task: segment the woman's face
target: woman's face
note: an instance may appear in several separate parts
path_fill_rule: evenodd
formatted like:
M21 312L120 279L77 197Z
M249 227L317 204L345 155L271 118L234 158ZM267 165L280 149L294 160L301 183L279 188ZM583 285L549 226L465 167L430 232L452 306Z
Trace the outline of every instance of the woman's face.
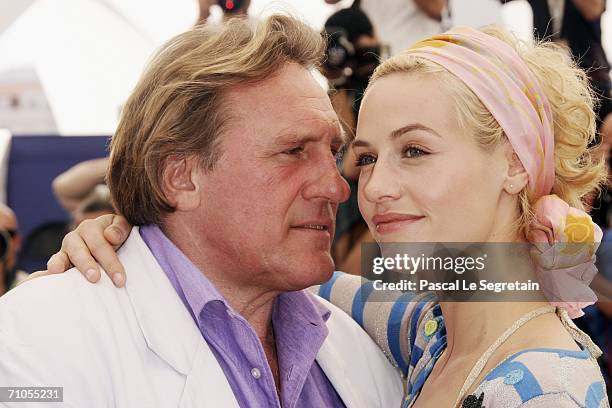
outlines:
M398 73L381 78L373 84L364 97L358 121L357 134L353 147L360 171L358 197L361 212L377 242L486 242L492 240L499 228L499 221L507 219L507 206L499 204L508 198L503 196L508 173L507 148L499 147L492 152L486 152L477 145L473 130L461 128L451 99L434 76Z

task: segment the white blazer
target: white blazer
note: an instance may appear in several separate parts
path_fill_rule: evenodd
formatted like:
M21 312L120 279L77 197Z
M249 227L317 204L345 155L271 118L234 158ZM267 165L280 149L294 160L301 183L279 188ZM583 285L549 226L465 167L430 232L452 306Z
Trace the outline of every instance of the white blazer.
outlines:
M0 298L0 386L62 386L64 403L44 405L62 407L186 408L207 407L239 407L228 381L193 319L138 232L135 226L118 254L125 268L128 276L126 288L116 289L104 272L99 283L90 285L75 268L63 274L39 278L25 283ZM348 408L400 407L403 393L403 386L399 374L365 332L344 312L322 299L318 298L332 313L327 323L329 333L316 359ZM0 403L0 406L20 406L24 404Z

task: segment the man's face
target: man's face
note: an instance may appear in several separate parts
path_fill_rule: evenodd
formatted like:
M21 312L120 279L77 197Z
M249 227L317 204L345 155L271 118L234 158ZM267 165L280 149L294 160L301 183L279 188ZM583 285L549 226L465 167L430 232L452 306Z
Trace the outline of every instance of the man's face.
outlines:
M307 70L295 64L286 64L277 75L261 83L241 86L229 91L225 100L226 106L231 107L233 119L221 137L222 154L213 171L205 173L201 201L201 225L209 247L227 260L229 280L281 291L299 290L325 281L330 278L334 265L330 252L335 226L335 217L338 204L349 197L349 187L336 169L335 156L342 144L340 124L326 94Z

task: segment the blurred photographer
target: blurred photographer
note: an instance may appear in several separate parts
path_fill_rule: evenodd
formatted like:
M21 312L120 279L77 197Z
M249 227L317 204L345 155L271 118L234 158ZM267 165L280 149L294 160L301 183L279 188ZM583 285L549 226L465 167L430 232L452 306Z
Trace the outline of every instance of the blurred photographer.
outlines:
M343 118L353 131L359 107L359 102L367 85L369 78L378 64L382 51L382 46L375 33L371 22L359 7L354 6L350 8L340 10L329 17L325 24L324 32L327 38L326 60L322 67L322 73L328 79L330 87L338 91L335 95L342 93L350 100L352 108Z
M0 204L0 296L2 295L18 283L28 276L25 272L16 270L17 255L21 245L21 236L18 229L18 225L16 217L13 211L7 206Z
M215 5L219 6L223 13L223 19L226 20L226 19L238 16L246 16L251 2L250 0L198 0L199 10L198 18L195 25L201 25L209 22L210 8Z
M372 23L382 42L390 46L390 55L395 55L421 39L440 33L445 30L443 21L448 15L448 0L354 0L353 6L357 6L365 13ZM342 0L324 0L328 4L335 4Z
M354 133L360 102L370 77L380 60L383 48L369 19L355 3L352 7L338 11L329 17L325 24L324 33L327 39L326 59L320 70L330 84L330 100L347 133ZM337 268L353 274L360 274L360 242L371 240L367 227L359 212L356 197L358 172L355 166L355 159L349 151L340 164L342 173L351 186L351 195L348 201L341 204L338 209L336 233L332 252Z

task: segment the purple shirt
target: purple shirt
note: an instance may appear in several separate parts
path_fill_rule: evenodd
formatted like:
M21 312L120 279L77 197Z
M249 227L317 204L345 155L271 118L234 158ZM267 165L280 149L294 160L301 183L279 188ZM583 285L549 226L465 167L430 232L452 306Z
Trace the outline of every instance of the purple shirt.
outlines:
M328 333L326 323L331 312L304 291L282 293L276 298L273 309L272 320L275 335L280 376L281 393L279 400L271 370L259 339L250 324L233 310L216 288L196 266L169 240L157 226L150 225L139 228L141 235L197 324L202 334L220 365L240 406L245 407L345 407L331 383L315 360L317 354Z

